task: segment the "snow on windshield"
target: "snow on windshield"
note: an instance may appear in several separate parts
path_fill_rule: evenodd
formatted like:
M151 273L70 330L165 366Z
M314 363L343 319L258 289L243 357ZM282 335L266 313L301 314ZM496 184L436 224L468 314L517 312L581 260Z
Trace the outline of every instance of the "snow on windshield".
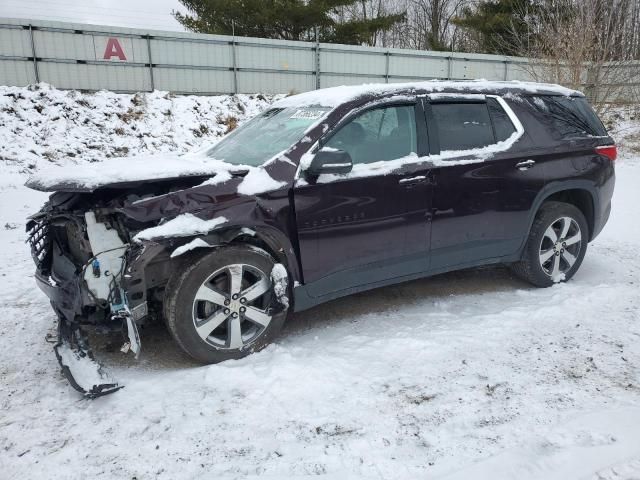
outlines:
M257 166L261 165L275 155L287 149L302 138L309 127L321 120L328 112L329 108L274 108L264 112L230 134L208 151L207 155L212 158L234 164Z

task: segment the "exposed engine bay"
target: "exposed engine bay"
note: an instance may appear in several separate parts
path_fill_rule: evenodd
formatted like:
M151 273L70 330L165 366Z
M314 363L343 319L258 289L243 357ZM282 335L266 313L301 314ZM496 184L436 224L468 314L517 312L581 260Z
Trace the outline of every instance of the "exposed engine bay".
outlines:
M155 225L160 221L152 216L150 221L138 221L128 214L128 208L146 199L154 199L202 182L202 178L192 178L100 190L93 192L59 192L52 195L41 211L30 217L27 226L32 255L37 267L36 278L38 286L47 294L58 317L58 338L54 348L63 373L74 388L91 399L122 388L94 361L86 330L89 326L99 333L123 333L121 352L138 356L141 348L138 326L161 318L162 290L170 274L170 259L165 242L137 242L132 239L137 232Z

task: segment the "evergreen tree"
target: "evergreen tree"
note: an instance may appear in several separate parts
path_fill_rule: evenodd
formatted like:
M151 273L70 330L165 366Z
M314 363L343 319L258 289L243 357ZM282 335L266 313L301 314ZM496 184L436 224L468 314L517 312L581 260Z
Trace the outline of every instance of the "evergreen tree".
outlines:
M462 11L461 15L453 20L456 25L469 30L477 34L477 41L483 53L510 55L517 55L522 49L522 41L533 35L530 31L530 24L533 18L537 16L539 8L543 8L540 3L532 0L482 0L474 7L466 6Z
M387 30L404 19L404 15L386 15L373 18L337 22L337 8L351 6L359 0L180 0L189 13L174 12L175 18L188 30L200 33L231 35L291 40L313 40L317 29L320 41L335 43L356 44L372 44L377 33Z

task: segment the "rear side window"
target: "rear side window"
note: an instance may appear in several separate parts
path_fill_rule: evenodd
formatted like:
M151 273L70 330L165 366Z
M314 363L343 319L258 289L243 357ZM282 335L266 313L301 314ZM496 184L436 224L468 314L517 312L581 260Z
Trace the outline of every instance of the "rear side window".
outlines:
M512 134L516 132L516 129L508 115L495 98L488 98L487 103L493 123L495 133L496 141L506 141Z
M545 115L549 120L553 129L560 138L577 138L595 136L607 136L607 131L584 97L550 96L532 96L531 101L533 107Z
M495 143L492 125L486 103L432 103L432 111L436 122L439 135L441 151L466 150L484 147Z

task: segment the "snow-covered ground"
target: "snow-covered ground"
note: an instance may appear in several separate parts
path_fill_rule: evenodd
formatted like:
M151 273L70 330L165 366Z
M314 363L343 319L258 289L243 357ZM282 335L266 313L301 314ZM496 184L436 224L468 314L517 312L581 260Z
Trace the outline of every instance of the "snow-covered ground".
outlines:
M241 121L247 116L235 110L240 102L247 114L265 107L269 99L242 97L171 97L158 93L138 97L147 110L127 123L116 114L128 110L132 96L103 93L94 96L60 92L43 87L35 91L0 87L0 326L0 478L138 478L292 478L321 473L330 479L369 478L402 479L428 478L607 479L640 479L640 224L637 213L640 196L640 119L614 118L613 131L622 147L612 216L602 235L591 244L582 268L571 282L540 291L515 279L504 267L492 267L453 273L344 298L292 317L277 343L243 360L203 367L186 360L161 326L142 332L143 350L139 361L102 347L95 353L126 386L123 391L92 401L82 400L62 378L46 335L53 332L55 319L45 297L34 287L32 262L25 241L24 218L45 200L45 195L22 187L27 172L52 162L70 166L85 154L94 155L126 145L130 153L188 149L227 128L217 120L231 114ZM171 102L172 120L159 117L165 102ZM206 135L188 134L203 124ZM77 157L64 157L71 149Z

